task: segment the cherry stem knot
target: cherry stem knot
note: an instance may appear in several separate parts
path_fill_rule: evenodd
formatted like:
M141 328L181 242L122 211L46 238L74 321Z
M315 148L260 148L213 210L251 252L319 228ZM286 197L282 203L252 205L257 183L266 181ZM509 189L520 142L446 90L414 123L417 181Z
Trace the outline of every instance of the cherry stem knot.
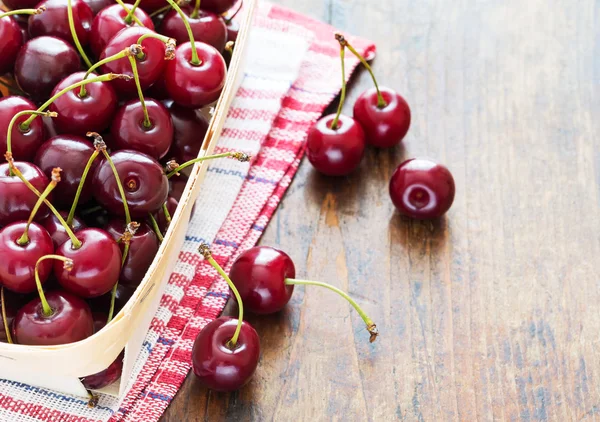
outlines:
M198 249L199 253L210 263L225 280L235 296L237 301L239 310L237 326L234 334L227 344L230 349L234 349L237 343L243 322L243 303L240 295L236 287L228 275L214 259L209 246L207 243L202 243Z
M42 315L47 318L52 316L54 314L54 310L50 306L46 299L43 289L41 281L39 275L39 265L44 261L50 259L59 260L63 262L63 268L68 271L71 271L73 267L73 260L60 255L51 254L43 256L36 262L35 269L35 279L39 296L41 301L42 307Z
M44 6L40 6L39 8L33 9L21 9L9 11L4 13L0 14L0 19L1 19L8 16L17 15L38 15L46 11L46 7Z
M192 55L190 63L195 66L200 66L202 63L199 58L192 31L188 21L188 18L175 1L171 0L166 0L177 12L180 16L187 30L191 45L191 49Z
M12 338L10 331L10 327L8 321L6 310L5 298L4 289L3 285L0 289L0 296L1 314L3 321L4 328L6 335L7 341L10 345L11 344L13 343Z
M348 294L336 287L327 283L316 281L285 278L285 285L314 285L324 287L335 292L347 300L354 308L359 314L365 323L370 334L370 341L371 343L375 341L379 333L375 323L372 321L362 309Z
M346 88L345 65L345 50L344 46L341 46L340 49L341 68L342 80L342 85L340 99L338 106L337 112L334 119L331 124L331 129L336 131L339 127L339 120L345 100L346 92Z
M176 175L179 175L180 171L196 163L208 160L230 157L235 159L241 162L248 162L251 158L251 156L245 153L241 152L229 152L207 156L198 157L174 168L172 167L177 163L173 161L168 162L166 169L168 173L166 178L170 178Z
M385 100L382 95L375 76L373 71L371 67L364 57L353 47L341 33L336 33L335 37L342 47L348 48L359 60L369 73L374 83L377 92L378 100L377 108L385 108L388 104Z

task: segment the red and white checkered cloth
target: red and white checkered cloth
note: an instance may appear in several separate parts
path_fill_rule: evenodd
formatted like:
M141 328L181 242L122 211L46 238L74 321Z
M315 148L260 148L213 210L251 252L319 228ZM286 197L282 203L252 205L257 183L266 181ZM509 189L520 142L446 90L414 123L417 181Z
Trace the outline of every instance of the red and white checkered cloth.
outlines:
M86 400L14 382L0 380L0 421L20 422L31 421L89 422L104 421L157 421L176 394L191 368L191 352L193 341L201 329L220 314L229 296L228 287L209 264L202 260L196 249L200 241L211 243L214 257L227 270L240 252L256 244L297 170L305 148L305 140L308 130L341 89L339 54L339 44L333 39L334 28L282 7L263 2L259 6L249 46L248 61L243 81L230 110L217 150L240 150L254 155L251 166L231 160L214 161L209 169L178 261L138 358L128 393L121 401L106 395L101 396L97 408L88 408ZM376 49L371 43L350 37L355 47L371 58ZM359 62L351 55L346 55L348 78Z

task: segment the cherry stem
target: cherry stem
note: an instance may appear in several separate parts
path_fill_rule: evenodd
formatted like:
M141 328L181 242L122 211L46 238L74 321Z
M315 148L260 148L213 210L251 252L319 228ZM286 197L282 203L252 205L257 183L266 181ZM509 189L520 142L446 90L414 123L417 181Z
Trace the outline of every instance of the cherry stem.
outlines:
M4 288L3 285L0 290L1 316L2 314L3 323L6 335L7 341L9 344L13 344L12 337L10 331L10 325L9 327L6 311Z
M167 178L170 178L176 175L182 170L196 163L208 160L216 159L221 158L232 157L236 159L241 162L245 162L249 161L251 157L245 153L239 152L229 152L213 155L200 157L196 158L176 167L176 168L168 170Z
M13 128L17 120L21 117L25 115L44 116L52 117L56 117L59 115L55 112L49 112L30 110L25 110L15 114L9 123L8 130L6 138L7 146L7 152L12 154L12 140L11 142ZM20 128L21 132L26 132L30 128L24 129Z
M225 280L235 296L238 304L238 310L239 310L237 327L232 337L227 344L230 349L234 349L237 343L243 322L243 303L239 293L236 287L227 274L217 262L213 258L208 244L202 243L198 249L203 256L217 271Z
M127 6L122 0L115 0L128 14L128 16L131 15L131 19L137 24L142 27L146 27L145 26L135 15L136 14L131 14L131 12L129 8Z
M371 67L364 57L351 45L342 34L336 32L335 36L342 48L346 47L357 57L370 74L374 83L377 92L378 100L377 108L384 108L388 105L382 95L380 90L375 76L373 71Z
M151 13L149 16L152 18L170 10L172 8L171 5L167 5Z
M82 245L81 241L79 241L71 229L66 223L64 219L58 211L52 204L52 203L45 198L44 202L59 221L64 228L68 235L72 243L73 249L79 249ZM5 156L9 165L9 167L16 176L33 192L40 198L41 194L23 175L19 169L15 166L13 161L12 154L6 152Z
M157 222L154 216L150 213L149 214L149 219L151 223L151 225L159 241L161 244L164 238L161 232Z
M337 293L348 301L355 309L359 314L365 323L370 334L370 342L374 342L379 333L375 324L366 314L362 309L348 294L334 286L323 282L295 279L287 278L284 280L286 285L314 285L324 287Z
M56 186L61 179L60 177L60 173L62 169L57 167L52 170L52 176L50 182L40 196L31 212L22 236L16 241L18 245L23 246L27 245L29 242L28 230L39 209L44 201Z
M192 55L190 63L195 66L198 66L202 64L199 58L192 31L190 26L186 15L176 3L172 0L165 0L173 7L171 8L175 9L182 19L188 33L189 39L190 39Z
M127 225L123 234L119 241L122 241L124 244L124 248L121 263L121 268L124 265L130 248L130 242L132 238L140 227L139 223L135 222L132 222ZM118 288L118 280L113 287L111 291L111 300L108 315L107 324L113 319L115 304L117 288Z
M342 81L342 85L340 99L338 106L337 112L335 117L331 124L331 129L335 130L338 129L338 124L339 120L345 100L346 92L345 64L345 47L341 46L340 50Z
M163 214L164 213L167 224L170 224L172 220L170 213L167 206L167 202L162 205Z
M139 5L141 1L142 0L136 0L136 1L132 7L128 14L124 20L127 25L131 25L135 12Z
M77 35L75 28L73 15L72 4L72 0L68 0L67 4L68 8L67 9L68 21L72 37L78 51L85 63L88 68L92 66L92 64L82 47Z
M49 259L61 260L64 264L64 268L68 271L72 270L73 263L72 259L67 258L63 256L51 254L43 256L36 262L35 269L35 279L39 296L41 301L42 307L42 315L45 317L49 317L53 315L54 311L47 302L39 276L39 266L42 261Z
M201 1L201 0L196 0L195 2L195 6L190 16L190 18L194 19L198 19Z
M229 25L235 17L236 17L243 7L243 1L244 0L240 1L239 5L236 11L229 17L225 19L224 20L226 25Z
M67 87L57 93L40 106L37 111L42 112L51 105L55 100L63 95L68 92L79 87L90 83L99 82L103 82L110 81L116 79L121 79L130 80L131 77L121 74L108 73L92 78L83 80ZM33 115L24 122L19 126L22 131L27 131L29 127L32 122L37 116Z
M128 226L131 222L131 218L127 201L126 197L121 181L120 177L112 159L108 153L106 149L106 145L103 140L103 139L98 133L94 132L88 132L86 136L94 138L94 145L103 145L100 149L110 166L114 175L124 208L125 220Z
M139 77L136 60L134 57L130 56L128 58L130 62L132 71L134 76L134 80L137 88L139 99L141 103L142 109L144 114L144 118L143 125L146 130L152 128L152 123L150 119L144 98L143 92L140 84Z
M128 47L120 52L108 57L107 57L91 66L86 73L83 78L83 80L86 80L92 72L93 72L98 68L110 62L118 60L127 57L131 54L130 47ZM88 95L85 86L86 85L81 85L80 91L78 95L80 98L84 98Z
M92 153L89 159L83 172L75 195L74 200L69 212L68 217L66 221L69 226L72 225L75 213L81 193L83 189L87 176L92 165L96 158L100 152L98 148Z
M42 6L36 9L21 9L9 11L4 13L0 14L0 19L1 19L8 16L17 15L37 15L42 13L47 10L45 6Z

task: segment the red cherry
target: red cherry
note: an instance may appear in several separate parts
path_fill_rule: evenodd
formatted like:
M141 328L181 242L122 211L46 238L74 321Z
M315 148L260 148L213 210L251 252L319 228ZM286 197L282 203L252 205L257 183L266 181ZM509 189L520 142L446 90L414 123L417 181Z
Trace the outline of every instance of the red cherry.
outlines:
M294 290L294 285L286 285L285 278L295 278L295 267L290 257L284 252L274 248L265 246L250 248L242 253L232 265L229 275L239 292L245 309L256 314L270 314L281 310L289 301Z
M35 7L39 2L39 0L2 0L2 2L9 10L13 10L29 8L35 8Z
M188 177L183 174L178 175L180 176L169 178L169 196L173 198L177 201L180 201L181 197L186 186L188 181Z
M62 170L62 176L61 181L55 188L53 192L54 200L61 206L66 208L71 206L73 202L83 173L89 159L95 150L90 143L85 139L77 136L65 135L59 135L48 140L39 148L34 161L37 166L50 178L54 167L60 167ZM95 160L90 170L89 176L86 180L79 199L79 204L83 204L90 200L92 195L91 189L92 187L91 176L98 164L98 160Z
M119 280L119 285L135 288L140 284L153 261L159 248L158 238L152 229L146 223L141 223L138 229L131 239L128 254L122 268ZM125 229L125 222L121 220L112 220L105 229L113 238L116 241L121 238ZM123 253L124 244L122 242L119 245Z
M200 111L186 108L172 102L168 109L171 115L175 131L172 146L166 156L170 159L173 159L179 163L183 163L197 158L203 141L209 125L208 119L202 115Z
M378 98L376 89L372 88L364 92L357 100L354 106L354 118L361 125L365 132L367 143L379 148L388 148L396 145L401 142L410 127L411 117L410 109L405 99L392 89L384 87L380 87L381 94L387 104L385 107L378 107Z
M163 7L167 4L164 0L142 0L140 4L140 5L145 11L149 12L153 12Z
M307 139L307 156L312 165L321 173L330 176L341 176L349 174L358 167L364 154L365 146L365 137L363 129L355 120L345 115L340 115L337 129L330 128L336 115L332 114L322 118L310 129Z
M159 209L166 200L168 195L168 180L163 169L158 162L148 155L131 150L122 150L110 154L121 180L132 218L137 219L145 219L149 213L153 213ZM93 182L95 199L111 213L118 216L124 216L124 208L113 172L108 162L104 160L95 172Z
M81 379L81 381L85 388L89 390L98 390L114 383L121 377L123 366L124 352L122 352L112 364L106 369L95 374L87 376Z
M455 194L455 186L453 177L449 170L444 166L428 159L417 158L405 161L396 169L390 181L389 190L392 201L400 213L416 219L430 219L440 217L447 212L453 202Z
M107 313L110 307L112 291L99 297L88 300L88 302L94 314L95 332L101 331L99 330L105 326L108 317ZM117 286L115 298L115 309L114 311L115 315L124 307L135 291L135 289L130 287L125 286L120 283Z
M75 135L84 136L90 131L103 132L110 124L117 109L117 96L110 82L95 82L86 85L84 98L79 96L80 89L70 90L58 98L51 104L50 110L59 114L53 121L54 126L58 133L67 133ZM53 90L51 96L68 87L83 80L86 72L77 72L62 80Z
M22 47L17 57L14 70L15 77L20 87L37 101L47 99L57 83L70 74L80 70L80 61L77 51L66 42L56 37L42 36L30 40Z
M165 44L159 40L154 38L148 38L142 41L142 45L144 49L145 58L141 60L137 59L137 67L141 86L144 90L151 86L161 75L165 66ZM138 39L144 34L155 32L147 28L134 26L125 28L118 32L108 43L100 56L101 60L105 58L119 53L133 44L137 44ZM109 72L133 76L130 60L126 57L121 59L109 62L103 66L104 72ZM121 79L117 79L112 81L117 92L121 96L129 96L133 94L137 94L136 84L133 80L127 81Z
M12 70L18 53L23 43L23 39L21 33L21 29L17 21L10 16L5 17L0 19L0 50L2 53L2 59L0 62L0 75L1 75Z
M65 242L57 248L56 254L73 260L73 266L71 270L65 269L63 262L57 260L54 264L54 273L58 281L63 288L81 297L88 298L100 296L110 291L117 282L119 277L121 261L121 253L118 245L108 233L100 229L86 228L76 233L77 239L82 243L81 247L75 249L71 240Z
M0 226L4 226L14 222L28 219L38 199L37 195L30 190L17 176L9 176L9 163L4 163L0 165ZM31 184L40 192L44 190L50 181L43 172L36 166L32 164L24 162L15 162L14 165ZM49 212L48 208L43 204L38 211L35 218L36 221L41 221L46 218ZM51 199L52 195L51 193L48 199Z
M38 4L38 8L43 6L47 7L44 13L29 16L29 32L32 38L46 35L60 38L75 46L72 36L68 19L68 0L47 0ZM71 0L74 26L80 44L84 46L88 44L93 18L93 13L90 7L82 0Z
M54 214L50 214L41 224L45 228L52 239L55 249L57 248L69 239L69 237L64 227ZM85 224L80 218L75 216L72 222L71 228L74 234L87 227ZM64 211L59 211L60 215L66 220L68 216L68 212ZM59 183L57 187L61 184Z
M235 331L239 320L229 317L220 317L211 322L202 329L195 340L192 352L193 371L203 385L212 390L226 392L238 390L250 380L258 364L260 353L260 344L258 335L254 328L247 322L243 321L239 337L236 346L232 349L227 346Z
M210 11L217 14L222 14L226 12L234 6L237 2L237 0L202 0L201 5L202 9Z
M102 52L111 39L120 31L127 27L135 25L135 21L128 25L125 20L129 13L119 4L113 4L108 7L104 8L94 19L91 30L90 46L93 52L96 56L100 56ZM138 7L133 14L150 30L154 30L154 25L150 17ZM126 4L129 9L134 6L130 4Z
M163 209L161 208L156 212L154 216L157 222L160 231L164 234L167 230L169 225ZM167 209L171 217L173 217L178 205L179 201L174 198L169 196L166 202Z
M11 148L14 160L30 161L34 157L35 152L44 141L45 137L45 130L42 118L37 118L33 120L27 131L20 130L19 125L30 117L26 114L15 121L11 136ZM27 110L36 110L37 108L35 104L29 100L18 96L9 96L0 98L0 150L3 154L7 149L7 135L8 127L13 116L19 112Z
M88 5L91 9L94 15L96 15L105 8L110 6L114 4L112 0L84 0Z
M125 104L117 111L111 128L112 142L116 149L131 149L142 152L158 160L166 155L170 147L173 140L173 124L170 114L163 104L153 99L146 98L145 102L151 125L148 129L144 125L144 111L140 100L132 100Z
M226 77L226 64L220 53L212 46L199 42L195 42L201 64L195 65L191 63L192 51L190 41L177 46L174 60L170 60L165 69L164 76L167 89L172 99L177 103L183 106L193 108L200 108L217 100L224 86Z
M22 236L27 225L25 221L9 224L0 231L0 255L8 265L0 265L0 283L10 290L19 293L30 293L36 291L35 269L38 259L45 255L54 253L54 246L51 238L47 231L39 224L33 222L29 227L28 232L29 242L21 246L17 242ZM42 283L46 281L52 269L52 262L44 261L39 264L39 276Z
M86 302L76 296L64 291L53 291L46 293L46 298L53 312L52 316L45 316L42 311L41 300L37 298L29 302L18 311L13 323L14 339L16 343L26 345L42 345L46 346L68 344L82 340L92 335L94 329L92 315L89 307Z
M227 41L231 41L233 42L237 41L237 37L240 29L239 23L235 20L229 20L226 22L227 32Z
M187 6L180 9L185 13L195 41L206 43L214 47L219 51L223 51L227 38L227 28L222 18L218 15L214 13L206 11L199 11L198 17L191 17L193 12L193 7ZM190 40L188 32L180 15L175 9L167 13L162 22L160 28L160 33L176 40L178 44L182 44Z

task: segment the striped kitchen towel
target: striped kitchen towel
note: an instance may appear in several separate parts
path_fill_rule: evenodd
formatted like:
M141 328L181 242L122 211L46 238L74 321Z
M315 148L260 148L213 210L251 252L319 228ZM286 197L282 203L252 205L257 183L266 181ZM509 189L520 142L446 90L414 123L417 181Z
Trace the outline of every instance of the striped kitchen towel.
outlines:
M256 244L297 170L304 152L306 133L341 89L339 46L333 37L334 28L285 8L261 1L254 23L243 81L233 102L216 152L239 150L254 155L251 166L231 160L214 161L210 166L180 256L138 357L128 393L121 400L102 394L96 408L89 408L86 400L18 383L0 380L0 421L20 422L31 421L90 422L103 421L157 421L166 409L185 379L191 367L191 351L194 338L205 325L219 316L229 297L229 288L208 263L202 260L196 249L201 240L211 243L214 257L227 270L240 252ZM350 37L356 48L369 57L374 57L375 46L366 41ZM351 55L347 55L346 65L348 79L359 62Z

